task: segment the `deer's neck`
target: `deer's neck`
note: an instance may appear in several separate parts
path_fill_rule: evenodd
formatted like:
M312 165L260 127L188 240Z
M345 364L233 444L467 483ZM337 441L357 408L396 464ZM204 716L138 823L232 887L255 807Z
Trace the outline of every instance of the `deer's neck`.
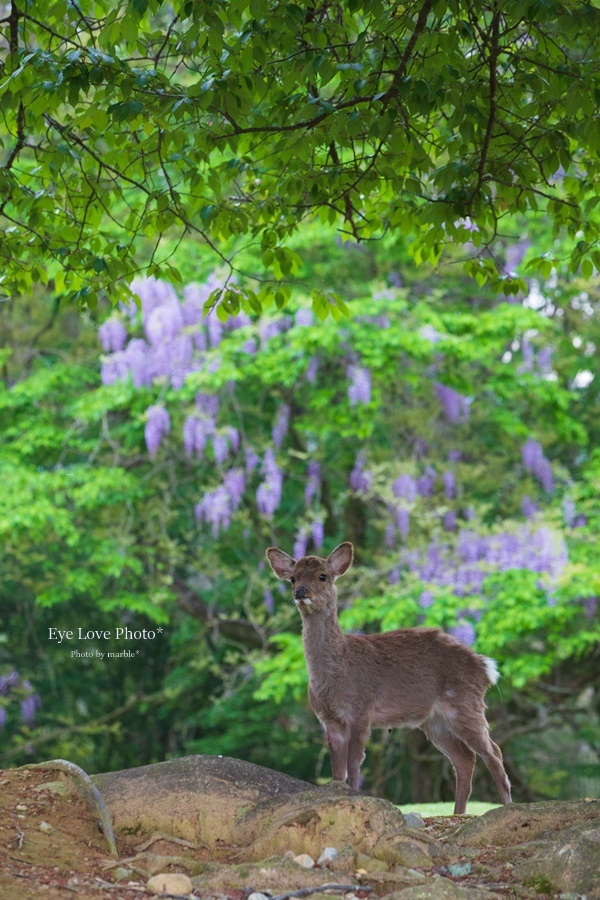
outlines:
M336 610L328 610L303 617L302 639L309 675L311 681L318 681L330 674L337 673L344 663L344 646L346 639L340 627Z

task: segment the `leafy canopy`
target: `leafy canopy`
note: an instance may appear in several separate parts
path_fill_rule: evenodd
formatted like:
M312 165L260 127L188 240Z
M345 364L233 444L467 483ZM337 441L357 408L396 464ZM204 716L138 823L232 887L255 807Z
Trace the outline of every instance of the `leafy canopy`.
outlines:
M399 5L370 0L312 3L247 0L162 3L158 0L98 0L82 5L67 0L19 0L8 5L0 51L0 199L0 250L3 292L23 292L40 281L84 304L94 305L99 291L117 299L138 272L177 281L173 249L184 236L209 245L227 265L229 274L261 276L261 290L254 294L247 280L230 281L214 297L230 315L242 308L257 312L274 299L280 307L288 297L286 278L300 263L286 242L304 219L318 216L355 240L375 240L386 233L414 236L416 260L437 259L446 243L469 244L467 267L471 274L511 293L523 284L496 262L489 245L510 213L542 210L566 239L531 261L545 274L561 261L588 277L600 263L598 244L600 52L600 12L593 2L549 0L426 0ZM261 250L263 269L239 272L238 252L249 244ZM316 303L337 302L319 295Z

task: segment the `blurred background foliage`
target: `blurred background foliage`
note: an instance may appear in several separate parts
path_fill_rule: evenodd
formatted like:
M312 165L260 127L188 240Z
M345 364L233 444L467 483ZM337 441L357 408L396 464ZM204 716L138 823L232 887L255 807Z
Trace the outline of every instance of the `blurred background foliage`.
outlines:
M146 279L134 283L140 305L80 313L42 292L1 304L0 503L0 766L65 756L92 772L135 766L193 752L241 757L315 782L330 776L328 755L308 703L298 617L287 585L276 582L264 560L265 547L275 544L288 552L326 554L343 539L355 542L356 565L339 583L342 627L360 632L422 624L441 627L499 661L503 678L488 696L493 735L503 748L516 800L598 795L600 743L599 572L600 478L598 375L600 278L554 272L510 301L476 285L449 262L435 272L410 260L404 242L341 243L332 227L305 225L294 239L303 262L286 308L257 317L204 315L204 303L221 278L197 242L183 244L172 258L186 288ZM363 770L366 790L399 803L450 799L454 785L449 765L419 732L374 732ZM518 270L549 236L515 221L514 236L494 248L508 270ZM349 317L319 321L310 310L311 290L334 289L349 307ZM495 800L495 787L478 766L474 797ZM76 632L72 640L50 640L50 629ZM116 628L155 635L116 639ZM78 639L78 629L112 635Z

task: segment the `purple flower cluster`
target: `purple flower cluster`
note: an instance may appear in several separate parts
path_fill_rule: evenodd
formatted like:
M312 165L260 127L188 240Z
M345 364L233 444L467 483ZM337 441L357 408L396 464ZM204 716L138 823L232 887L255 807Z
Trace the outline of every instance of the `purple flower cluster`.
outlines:
M305 526L301 526L295 538L293 549L293 555L296 560L300 559L305 556L307 553L309 534Z
M351 406L359 404L369 404L371 397L371 378L369 370L364 367L352 364L348 367L347 372L350 382L348 389L348 396Z
M289 429L290 407L288 404L281 404L278 410L275 424L272 430L272 438L274 446L278 449L280 449L287 434Z
M295 322L296 326L305 327L310 326L314 324L314 317L312 311L306 308L302 308L295 314Z
M157 405L153 405L148 408L147 413L147 419L145 427L145 439L148 452L151 458L155 458L157 452L163 437L170 432L171 424L169 414L163 406Z
M18 687L20 682L18 671L14 670L11 674L6 676L0 676L0 696L6 696L12 688Z
M521 509L523 516L527 519L531 518L538 510L538 508L534 501L527 495L524 495L521 500Z
M41 705L41 699L38 694L34 692L33 687L29 681L25 680L21 685L23 689L29 692L20 702L21 712L21 719L25 725L31 725L35 722L36 711Z
M408 536L410 524L410 515L408 510L404 507L397 508L396 518L396 522L399 533L403 540L405 541Z
M275 336L288 330L292 323L289 315L268 321L262 320L259 326L259 331L262 348Z
M121 352L126 343L128 335L126 328L120 318L112 317L104 322L98 329L98 335L104 350L107 352Z
M246 487L246 474L242 469L238 468L228 469L223 478L223 483L229 495L231 506L234 512L238 509L241 503Z
M450 423L455 424L468 421L470 413L469 404L469 399L451 388L436 381L434 385L435 394L443 409L446 418Z
M528 438L522 448L522 460L524 467L530 471L538 480L546 493L552 493L553 489L553 476L552 467L549 461L544 455L542 445L537 441L531 438Z
M311 358L306 371L306 377L309 383L315 384L319 366L319 361L316 356Z
M205 315L204 306L212 290L219 286L216 278L212 275L204 285L189 285L184 290L183 302L179 299L172 285L152 278L135 280L130 288L141 300L141 323L146 338L134 337L127 342L128 334L126 325L122 318L113 316L99 327L99 337L105 351L110 354L102 358L101 381L107 385L131 377L136 387L151 386L157 378L166 379L176 391L182 386L189 373L200 370L207 364L206 353L220 345L224 330L242 328L251 323L247 315L241 314L229 320L224 327L213 308ZM137 323L137 306L132 303L126 311L133 325Z
M8 696L13 690L18 689L17 696L21 697L20 701L21 721L26 725L32 725L35 720L36 711L41 705L41 698L35 691L30 681L26 680L21 680L16 670L14 670L8 675L0 676L0 696ZM0 706L0 729L4 727L8 718L5 706Z
M214 490L205 492L202 501L195 508L195 514L198 522L204 522L212 526L212 532L214 537L218 536L221 530L227 530L231 524L232 506L231 497L225 485L220 485Z
M424 583L451 588L459 596L479 593L485 579L490 573L515 569L522 569L545 574L555 579L564 568L568 559L566 546L563 538L544 525L534 529L524 525L517 529L493 535L481 535L469 529L461 529L452 544L431 543L424 553L405 550L402 556L403 561Z
M416 483L416 489L419 496L424 497L430 497L432 494L436 479L436 474L432 467L428 467L422 475L417 478Z
M188 416L184 422L183 431L184 451L187 457L191 458L195 455L200 461L203 457L208 436L213 434L215 429L215 424L211 419L205 418L199 418L195 416Z
M252 473L260 464L260 458L253 448L248 445L245 449L245 469L248 474Z
M464 619L460 619L457 625L449 629L449 633L455 637L456 639L469 646L473 644L475 640L475 630L473 624L469 621Z
M307 469L307 477L305 489L305 505L308 509L310 507L314 498L318 493L320 489L320 465L318 461L312 460L308 462Z
M350 474L349 482L352 490L358 493L366 494L370 491L372 483L372 473L365 469L366 462L365 451L361 450L357 455L354 466Z
M413 477L408 474L402 474L392 483L392 492L395 497L404 499L411 503L415 501L417 494L417 486Z
M283 479L283 475L276 462L273 450L269 448L265 454L262 465L264 480L259 486L256 493L256 500L258 509L260 513L270 520L281 503Z
M527 338L522 338L521 347L523 362L518 368L519 373L525 371L530 372L534 369L535 353L532 345Z
M522 364L518 367L518 372L533 372L536 368L541 376L548 375L552 372L552 355L553 351L551 347L542 347L536 354L533 347L527 338L523 338L521 344L521 348L523 360Z
M324 541L324 523L322 519L316 519L312 522L311 529L311 534L312 540L315 550L319 551L322 549Z
M456 495L456 483L454 473L450 470L446 470L443 475L444 492L447 499L454 499Z

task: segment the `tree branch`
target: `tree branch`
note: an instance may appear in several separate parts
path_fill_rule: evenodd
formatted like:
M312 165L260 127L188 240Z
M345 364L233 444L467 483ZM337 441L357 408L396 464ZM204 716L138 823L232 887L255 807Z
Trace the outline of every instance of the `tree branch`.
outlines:
M19 747L13 747L0 755L2 761L19 756L24 750L25 745L36 747L56 739L62 739L68 735L89 731L108 724L113 721L120 718L142 703L149 703L156 705L168 696L167 692L161 691L153 694L145 695L140 693L130 696L122 706L96 720L80 724L58 728L51 731L34 736Z
M19 45L18 34L18 25L21 14L13 0L10 10L9 19L9 45L11 60L11 66L13 71L17 68ZM17 115L17 139L16 143L3 167L5 170L9 170L25 145L25 112L22 100L19 104ZM1 207L4 208L4 202Z
M174 577L172 588L176 596L178 605L184 612L216 630L225 638L248 646L263 649L266 644L266 636L252 623L244 619L219 619L211 614L208 604L180 578Z
M471 197L471 204L482 186L485 176L485 168L497 112L497 63L499 52L499 31L500 15L496 8L492 22L491 33L491 44L489 58L489 111L487 124L482 146L478 170L477 182Z
M382 106L382 111L385 111L390 101L397 93L399 84L405 73L413 51L418 39L425 29L427 23L427 19L433 7L434 0L425 0L420 12L413 32L408 42L401 60L393 76L392 82L383 99Z

